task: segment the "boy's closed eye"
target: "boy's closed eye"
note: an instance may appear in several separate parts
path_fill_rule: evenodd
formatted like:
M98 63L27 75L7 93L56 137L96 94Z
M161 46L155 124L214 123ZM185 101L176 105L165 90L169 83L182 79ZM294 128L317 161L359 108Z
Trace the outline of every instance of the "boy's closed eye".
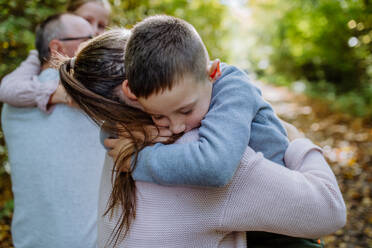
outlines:
M188 115L192 113L193 111L193 109L188 109L190 110L183 110L179 112L180 114L184 115ZM165 117L162 115L152 115L152 118L156 120L160 120Z
M180 112L181 114L186 115L191 114L193 111L193 109L189 109L191 110L181 111Z
M152 115L152 118L156 120L160 120L165 117L161 115Z

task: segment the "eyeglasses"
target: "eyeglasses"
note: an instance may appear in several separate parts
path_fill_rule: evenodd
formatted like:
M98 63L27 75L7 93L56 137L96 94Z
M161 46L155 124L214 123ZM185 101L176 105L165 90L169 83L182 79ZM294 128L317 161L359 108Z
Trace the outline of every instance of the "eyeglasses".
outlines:
M89 36L77 37L63 38L57 39L60 41L66 41L81 40L88 40L93 38L93 36L91 35Z

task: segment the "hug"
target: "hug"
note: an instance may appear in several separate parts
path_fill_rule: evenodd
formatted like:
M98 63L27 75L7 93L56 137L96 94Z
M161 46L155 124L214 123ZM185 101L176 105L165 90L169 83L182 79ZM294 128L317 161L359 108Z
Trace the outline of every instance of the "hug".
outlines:
M0 100L8 103L3 110L2 121L11 164L15 207L12 230L15 247L290 247L322 247L318 238L336 231L344 225L346 220L346 208L336 180L319 147L301 136L297 130L279 120L272 108L242 70L210 58L202 40L193 26L183 20L168 16L155 16L147 18L135 25L132 30L116 29L104 32L93 38L76 45L76 53L69 54L65 39L87 37L97 35L85 19L74 14L61 14L43 26L46 32L50 23L61 28L65 36L48 37L46 43L51 54L44 56L38 47L38 59L35 52L15 71L3 79L0 89ZM13 103L6 100L15 98L23 90L28 101ZM51 96L59 89L62 97L54 103ZM18 79L23 85L14 92L10 89ZM77 28L83 28L75 34L67 26ZM26 120L28 129L18 134ZM3 82L11 79L14 83L4 84L9 90L4 90ZM109 137L103 141L107 152L100 141L100 136ZM19 149L24 149L24 157L19 156ZM59 64L58 71L52 67Z

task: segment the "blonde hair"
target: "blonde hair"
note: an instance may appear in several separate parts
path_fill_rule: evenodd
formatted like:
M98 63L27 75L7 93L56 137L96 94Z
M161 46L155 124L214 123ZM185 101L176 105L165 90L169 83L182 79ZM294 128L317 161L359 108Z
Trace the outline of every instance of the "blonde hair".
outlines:
M67 11L70 12L74 12L83 5L87 3L94 2L101 4L102 6L111 12L111 6L108 0L69 0L67 6Z

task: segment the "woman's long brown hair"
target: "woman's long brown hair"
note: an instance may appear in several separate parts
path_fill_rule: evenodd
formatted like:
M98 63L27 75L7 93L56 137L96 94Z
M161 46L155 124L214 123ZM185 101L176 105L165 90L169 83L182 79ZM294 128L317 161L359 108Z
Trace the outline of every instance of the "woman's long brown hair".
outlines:
M127 235L132 219L135 218L136 210L136 190L135 183L132 177L132 172L136 164L139 151L152 142L145 132L145 126L153 124L149 115L138 109L133 108L122 102L115 92L121 87L121 83L126 79L124 68L124 56L125 46L130 33L124 29L116 29L104 33L89 41L81 46L75 58L63 61L59 69L60 75L60 79L67 92L83 111L87 113L89 117L108 132L114 134L121 133L124 131L128 133L132 141L132 146L124 148L116 160L111 178L113 187L109 200L108 207L104 215L110 214L111 219L117 206L121 206L123 210L122 214L111 235L109 244L117 245L120 237L123 238ZM126 163L130 162L133 155L135 156L129 172L125 173L121 170ZM143 133L145 140L139 140L133 135L132 131L139 131Z

